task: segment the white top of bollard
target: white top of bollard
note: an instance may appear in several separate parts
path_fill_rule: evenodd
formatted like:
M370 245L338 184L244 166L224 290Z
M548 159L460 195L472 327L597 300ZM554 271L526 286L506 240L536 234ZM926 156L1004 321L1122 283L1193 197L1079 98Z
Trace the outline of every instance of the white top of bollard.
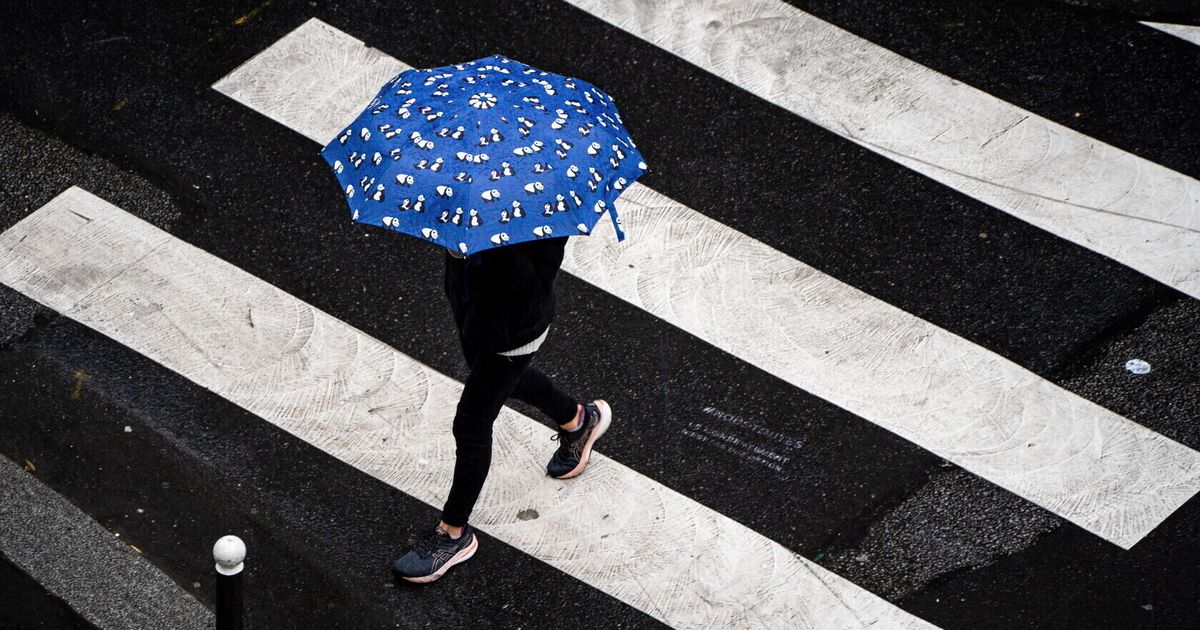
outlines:
M238 536L227 535L219 539L212 548L217 572L224 575L235 575L241 571L246 553L245 543Z

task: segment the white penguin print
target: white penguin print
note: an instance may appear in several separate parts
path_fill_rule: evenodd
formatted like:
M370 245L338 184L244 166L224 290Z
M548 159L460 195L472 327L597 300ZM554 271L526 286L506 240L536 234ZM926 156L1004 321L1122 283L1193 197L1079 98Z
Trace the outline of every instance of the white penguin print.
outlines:
M557 109L556 112L558 116L550 125L552 129L557 130L562 129L569 118L563 109ZM561 143L561 139L557 138L556 141Z
M410 138L417 147L422 149L429 150L433 149L435 147L435 143L429 140L423 139L419 131L414 131L410 134Z
M465 162L469 162L477 164L488 161L489 157L487 153L473 154L464 151L460 151L455 154L457 159Z

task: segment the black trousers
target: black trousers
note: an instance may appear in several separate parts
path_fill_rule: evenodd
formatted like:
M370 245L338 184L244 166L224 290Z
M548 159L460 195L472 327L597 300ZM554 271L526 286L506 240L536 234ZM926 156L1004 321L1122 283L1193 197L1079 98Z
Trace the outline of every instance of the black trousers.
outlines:
M512 396L543 411L557 425L569 423L578 412L577 402L557 388L542 372L530 364L536 353L510 356L478 351L460 336L463 352L471 371L466 380L453 422L453 433L456 444L456 459L452 486L442 513L442 520L450 525L460 527L466 524L488 474L491 462L493 425L502 406Z

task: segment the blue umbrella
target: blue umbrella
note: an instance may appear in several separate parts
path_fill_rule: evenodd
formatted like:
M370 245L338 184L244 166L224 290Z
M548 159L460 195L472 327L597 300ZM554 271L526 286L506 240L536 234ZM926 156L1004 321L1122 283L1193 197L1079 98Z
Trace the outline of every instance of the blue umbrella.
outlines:
M350 206L353 221L404 232L466 255L536 239L589 234L603 215L609 213L619 241L625 238L614 202L648 167L623 124L611 96L582 79L546 72L501 55L492 55L469 62L434 68L405 70L388 82L357 118L320 151L332 168Z

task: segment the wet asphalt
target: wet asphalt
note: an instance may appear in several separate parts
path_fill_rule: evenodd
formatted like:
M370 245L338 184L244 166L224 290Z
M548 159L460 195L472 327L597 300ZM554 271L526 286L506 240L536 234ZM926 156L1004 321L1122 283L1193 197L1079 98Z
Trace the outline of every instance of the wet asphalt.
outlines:
M317 145L213 91L211 83L313 15L414 65L434 65L500 51L536 65L586 77L609 90L654 169L641 182L855 286L1019 363L1049 380L1193 448L1200 448L1200 302L939 185L726 84L563 3L410 3L405 11L388 4L278 1L227 6L201 2L182 10L150 3L63 4L3 15L5 67L0 82L0 230L9 227L70 185L78 185L369 333L450 377L466 377L440 284L441 254L412 239L348 224ZM1186 628L1200 610L1200 503L1195 498L1128 553L894 436L565 274L558 280L559 316L537 364L570 393L611 399L626 428L606 437L605 453L944 628ZM253 550L246 575L252 627L556 627L556 619L602 615L607 627L655 627L653 619L484 535L484 552L430 589L399 588L386 573L387 562L436 519L437 511L346 466L108 339L0 285L0 454L36 463L39 478L141 549L168 575L206 604L212 601L211 540L235 530ZM1200 83L1200 52L1121 16L1047 3L981 3L972 9L896 2L861 12L854 3L795 2L806 10L1057 122L1195 177L1198 127L1188 100ZM684 428L716 410L767 425L795 442L789 466L776 472L683 437ZM1130 358L1150 362L1150 374L1133 375L1123 367ZM771 150L738 140L766 129ZM636 65L589 63L593 58L638 60ZM3 597L25 600L22 582ZM709 145L728 147L715 160Z

